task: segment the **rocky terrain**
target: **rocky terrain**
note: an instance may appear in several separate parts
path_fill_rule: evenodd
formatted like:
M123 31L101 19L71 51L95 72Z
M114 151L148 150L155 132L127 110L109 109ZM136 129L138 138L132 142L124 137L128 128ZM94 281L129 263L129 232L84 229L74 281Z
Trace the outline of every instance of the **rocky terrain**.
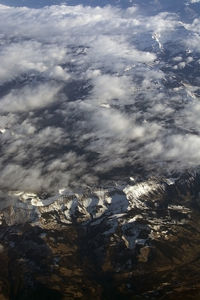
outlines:
M199 193L200 189L200 176L196 174L187 174L175 180L152 178L144 182L135 182L132 177L128 183L113 183L105 188L87 188L80 192L70 193L63 189L57 195L50 197L44 194L38 195L31 193L11 191L8 200L1 200L0 251L0 299L171 299L200 299L200 252L199 245L200 233L199 229L200 221Z

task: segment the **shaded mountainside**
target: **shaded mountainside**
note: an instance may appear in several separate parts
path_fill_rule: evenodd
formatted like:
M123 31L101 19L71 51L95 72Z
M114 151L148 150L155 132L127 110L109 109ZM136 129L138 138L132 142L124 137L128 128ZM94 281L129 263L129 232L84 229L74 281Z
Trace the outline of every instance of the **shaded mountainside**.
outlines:
M88 189L81 193L68 194L64 189L57 196L46 198L30 193L16 192L11 194L9 200L1 202L0 249L0 299L132 299L184 299L200 299L200 251L199 247L200 233L200 200L199 196L200 186L200 176L188 174L174 181L152 178L144 182L136 183L132 180L127 184L122 183L102 189Z

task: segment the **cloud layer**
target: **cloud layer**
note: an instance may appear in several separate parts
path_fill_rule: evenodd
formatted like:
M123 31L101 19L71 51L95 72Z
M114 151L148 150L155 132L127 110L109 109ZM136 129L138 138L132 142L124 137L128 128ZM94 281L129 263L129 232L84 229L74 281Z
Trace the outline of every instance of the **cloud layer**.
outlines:
M200 158L199 112L200 78L199 68L200 60L199 35L200 19L195 18L192 23L183 23L176 14L164 12L151 16L143 16L136 6L125 9L108 6L104 7L64 6L52 6L39 9L17 8L0 5L0 112L1 152L0 163L1 167L0 186L3 190L18 189L40 191L55 191L62 186L86 184L97 184L100 179L122 179L128 176L147 173L168 174L199 166Z

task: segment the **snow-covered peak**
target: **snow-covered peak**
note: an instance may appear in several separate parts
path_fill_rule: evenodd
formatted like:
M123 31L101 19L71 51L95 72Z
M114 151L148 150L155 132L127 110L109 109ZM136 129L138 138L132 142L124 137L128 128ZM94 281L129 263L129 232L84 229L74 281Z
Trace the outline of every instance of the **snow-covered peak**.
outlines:
M60 189L56 195L44 199L35 193L20 191L14 191L9 193L9 199L1 205L4 209L9 206L14 206L28 211L33 210L38 212L38 218L45 212L51 212L56 211L60 214L62 221L69 223L76 219L77 222L82 222L97 219L103 217L127 213L134 208L141 209L148 209L151 205L149 207L149 201L148 196L154 193L164 190L163 184L153 180L149 180L145 182L136 183L132 180L129 185L122 183L103 188L90 188L77 193L73 193L64 188Z

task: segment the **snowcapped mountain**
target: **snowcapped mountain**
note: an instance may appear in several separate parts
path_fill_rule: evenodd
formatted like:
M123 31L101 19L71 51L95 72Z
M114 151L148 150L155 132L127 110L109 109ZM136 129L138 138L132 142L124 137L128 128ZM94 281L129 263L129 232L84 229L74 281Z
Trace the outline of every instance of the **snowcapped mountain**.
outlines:
M60 190L56 196L48 197L32 193L18 192L10 192L9 201L1 202L1 225L0 229L1 243L1 253L5 259L0 265L11 265L14 259L15 265L10 274L5 275L5 282L0 281L3 290L6 282L10 282L5 294L14 293L14 297L21 295L26 298L31 294L41 297L41 293L52 294L59 299L103 299L108 299L114 290L114 299L121 297L128 300L134 295L151 299L173 299L180 296L184 293L194 293L199 284L198 275L200 265L198 253L199 219L200 211L199 207L200 177L196 174L189 174L175 180L152 178L144 182L134 182L133 178L127 183L121 182L102 188L88 188L81 192L71 193L64 189ZM196 283L191 288L190 281L184 277L184 269L186 265L193 274ZM181 279L181 289L178 283ZM174 297L167 298L170 294ZM139 285L142 279L143 285Z

